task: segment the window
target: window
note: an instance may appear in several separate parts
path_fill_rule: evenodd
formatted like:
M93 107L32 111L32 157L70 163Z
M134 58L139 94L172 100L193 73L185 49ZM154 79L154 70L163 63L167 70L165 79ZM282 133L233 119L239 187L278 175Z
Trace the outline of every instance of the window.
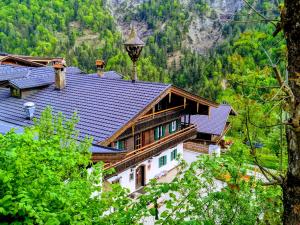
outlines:
M157 140L158 140L165 136L165 126L161 125L157 127L155 127L154 132L154 139Z
M135 146L134 144L134 149L138 149L142 147L142 145L141 134L139 133L140 134L136 134L134 140Z
M159 159L159 168L167 164L167 156L166 155L161 157Z
M171 153L171 161L175 159L176 159L177 155L177 149L174 149Z
M176 131L177 129L177 121L175 120L176 121L172 121L169 125L169 132L170 134Z
M115 142L115 145L114 145L116 149L123 150L125 149L125 140L117 140L119 141Z
M129 176L129 180L132 181L134 178L134 173L132 171Z

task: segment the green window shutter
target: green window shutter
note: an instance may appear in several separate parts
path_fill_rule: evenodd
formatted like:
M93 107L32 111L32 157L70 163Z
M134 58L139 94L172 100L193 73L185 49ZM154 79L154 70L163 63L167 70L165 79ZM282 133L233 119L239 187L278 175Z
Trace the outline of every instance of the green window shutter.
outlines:
M162 137L166 136L165 135L165 125L162 125Z
M119 141L119 149L124 150L124 141Z
M169 132L171 135L172 131L172 123L173 122L169 123Z
M159 168L167 164L167 156L163 156L159 158Z
M177 149L174 149L171 153L171 161L175 159L176 159L177 155Z
M154 130L154 139L157 140L159 139L159 135L158 137L159 133L159 127L155 127Z

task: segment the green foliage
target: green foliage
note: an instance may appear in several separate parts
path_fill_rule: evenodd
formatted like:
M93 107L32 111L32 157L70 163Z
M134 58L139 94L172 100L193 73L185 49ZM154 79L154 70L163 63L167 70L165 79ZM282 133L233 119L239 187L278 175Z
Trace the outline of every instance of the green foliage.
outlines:
M164 203L165 207L162 208L159 220L155 224L280 224L282 209L280 188L276 187L267 187L262 185L261 181L253 177L248 176L246 167L241 160L238 165L232 157L218 158L207 156L201 156L198 161L194 162L189 168L176 177L174 181L170 183L161 183L153 182L146 190L146 194L140 198L144 200L148 198L152 201L161 197L165 199ZM152 209L148 213L153 216L156 211Z
M116 185L110 190L103 191L102 186L103 175L101 162L94 166L92 170L88 169L91 165L91 155L89 151L92 142L88 138L81 142L75 140L78 133L74 128L78 119L75 115L68 120L61 114L53 116L50 107L42 113L40 120L36 122L34 126L30 128L26 128L23 134L17 134L12 131L0 137L0 224L7 224L119 224L123 223L128 224L134 223L135 219L130 213L125 213L124 209L131 200L128 196L128 192ZM107 212L111 211L113 206L116 211L112 212L108 216Z

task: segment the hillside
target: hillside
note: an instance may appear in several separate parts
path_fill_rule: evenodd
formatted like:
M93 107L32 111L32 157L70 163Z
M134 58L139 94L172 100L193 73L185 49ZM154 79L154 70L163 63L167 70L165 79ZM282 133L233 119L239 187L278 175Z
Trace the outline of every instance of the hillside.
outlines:
M133 23L138 29L140 34L146 43L138 68L140 80L171 82L188 90L211 99L216 99L219 92L224 84L225 75L229 69L227 59L232 49L232 41L238 38L239 34L254 25L237 24L231 25L230 21L236 19L238 14L242 13L242 1L226 0L182 0L178 1L168 0L151 1L143 0L95 0L91 1L83 0L63 0L45 1L35 0L29 1L5 0L0 2L0 51L19 54L46 56L65 56L68 63L79 67L88 73L95 70L94 62L98 58L104 59L107 63L107 69L113 69L125 75L130 74L131 62L124 50L122 44L128 33L130 24ZM269 7L268 3L263 1L256 6L264 9Z

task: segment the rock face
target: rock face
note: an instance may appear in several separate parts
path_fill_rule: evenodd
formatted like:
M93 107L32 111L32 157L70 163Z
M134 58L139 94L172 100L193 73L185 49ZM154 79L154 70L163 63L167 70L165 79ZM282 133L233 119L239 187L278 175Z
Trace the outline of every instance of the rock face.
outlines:
M188 13L189 17L189 28L182 41L182 46L190 49L201 54L205 54L211 48L219 41L222 40L222 28L234 15L237 12L243 7L243 0L206 0L208 7L207 12L200 14L193 10L193 6L196 0L180 0L183 12ZM119 29L123 35L127 36L128 34L130 23L125 21L126 15L135 11L139 5L150 0L107 0L106 5L115 19ZM148 24L143 21L132 21L137 28L140 35L145 39L154 32L148 28Z

